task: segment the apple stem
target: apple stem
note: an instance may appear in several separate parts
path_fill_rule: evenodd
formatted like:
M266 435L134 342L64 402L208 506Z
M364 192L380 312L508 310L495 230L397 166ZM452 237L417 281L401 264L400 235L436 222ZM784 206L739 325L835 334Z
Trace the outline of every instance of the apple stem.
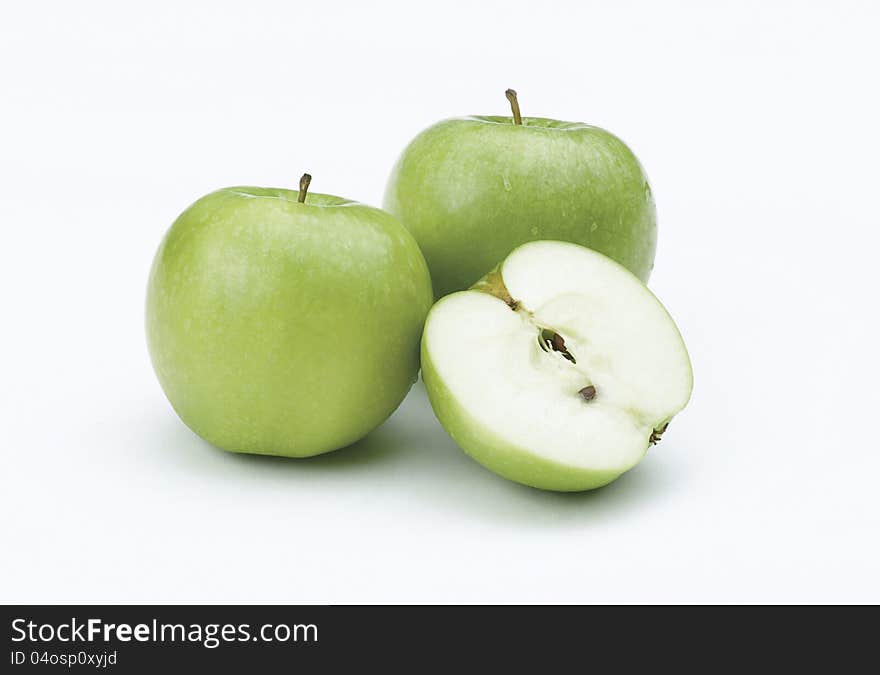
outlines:
M304 173L300 179L299 186L298 203L305 203L306 198L308 190L312 177L309 173Z
M516 91L512 89L506 89L505 95L510 103L513 115L513 120L515 125L522 125L522 119Z

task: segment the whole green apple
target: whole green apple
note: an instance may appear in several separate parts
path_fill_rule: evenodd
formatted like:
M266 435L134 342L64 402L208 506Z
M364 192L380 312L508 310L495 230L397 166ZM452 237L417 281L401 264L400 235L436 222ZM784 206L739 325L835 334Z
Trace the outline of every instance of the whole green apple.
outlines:
M613 134L591 125L520 116L515 92L508 90L514 117L478 116L449 119L430 127L415 138L403 152L390 176L383 207L398 218L414 235L427 259L437 297L469 287L515 248L528 241L543 239L563 240L587 246L619 262L645 282L653 266L656 241L656 217L653 197L643 168L628 147Z
M335 196L307 193L309 177L305 175L299 191L245 187L224 188L199 199L179 216L161 243L150 273L146 306L147 342L157 376L172 406L187 425L211 444L229 451L303 457L331 451L353 443L382 423L399 405L418 375L420 334L433 297L427 265L413 237L386 212Z

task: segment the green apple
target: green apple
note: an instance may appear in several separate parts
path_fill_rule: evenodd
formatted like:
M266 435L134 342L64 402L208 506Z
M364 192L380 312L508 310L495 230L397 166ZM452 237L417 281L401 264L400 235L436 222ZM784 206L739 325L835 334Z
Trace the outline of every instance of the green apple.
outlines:
M517 246L528 241L547 239L569 241L593 248L622 264L645 282L653 266L656 241L656 217L653 197L643 168L628 147L613 134L591 125L520 116L515 92L508 90L514 117L477 116L448 119L429 128L416 137L403 152L393 170L386 189L383 207L398 218L414 235L427 259L437 297L469 287Z
M303 457L331 451L353 443L382 423L398 406L418 375L420 334L433 298L427 265L414 239L393 217L381 210L334 196L309 193L307 174L299 191L246 187L223 188L198 200L178 217L161 243L150 273L146 306L147 339L154 368L172 406L187 425L211 444L229 451Z
M521 245L471 290L454 293L440 300L428 314L422 341L422 370L424 383L437 418L462 449L486 467L511 480L543 489L566 491L589 490L607 484L638 463L688 401L694 380L688 354L675 323L657 298L630 271L595 251L568 242L540 241Z

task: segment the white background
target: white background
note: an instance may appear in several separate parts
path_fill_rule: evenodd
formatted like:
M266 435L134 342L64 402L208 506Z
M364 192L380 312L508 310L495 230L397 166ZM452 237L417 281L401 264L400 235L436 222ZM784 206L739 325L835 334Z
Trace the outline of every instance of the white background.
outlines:
M0 226L2 473L0 481L0 602L880 602L880 443L877 293L880 13L872 2L437 2L313 2L6 3L0 13ZM633 148L649 172L658 204L660 236L652 287L676 317L693 357L696 381L692 403L640 466L604 490L578 495L547 494L498 479L463 455L436 424L420 384L385 426L356 447L307 462L238 456L212 449L183 426L165 401L144 347L143 308L148 266L164 232L182 209L206 192L226 185L294 186L303 170L314 174L313 188L378 205L395 156L416 133L444 116L507 113L506 87L518 89L524 113L596 124L617 133Z

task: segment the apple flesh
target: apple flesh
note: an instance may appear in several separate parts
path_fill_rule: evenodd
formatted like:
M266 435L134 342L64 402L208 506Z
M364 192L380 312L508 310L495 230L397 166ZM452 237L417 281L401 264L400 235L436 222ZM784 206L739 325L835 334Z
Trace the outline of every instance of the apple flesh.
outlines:
M613 134L594 126L534 117L520 117L517 106L514 117L488 116L461 117L442 121L419 134L404 150L389 177L383 207L398 218L416 238L428 262L437 297L468 288L520 244L536 240L563 240L593 248L620 263L646 282L653 266L657 235L655 205L644 169L629 148Z
M484 466L513 481L548 490L573 491L595 488L609 483L639 462L651 444L657 442L674 415L687 405L692 387L692 371L687 351L673 320L655 296L629 271L603 255L572 243L542 240L520 246L471 290L450 294L436 304L428 315L422 341L422 369L424 382L437 418L461 448Z
M420 334L433 298L428 270L414 239L394 218L381 210L336 197L306 192L245 187L223 189L203 197L185 211L172 226L156 254L149 279L146 312L148 346L157 376L170 402L185 423L211 444L229 451L303 457L331 451L353 443L375 428L395 410L418 375Z

